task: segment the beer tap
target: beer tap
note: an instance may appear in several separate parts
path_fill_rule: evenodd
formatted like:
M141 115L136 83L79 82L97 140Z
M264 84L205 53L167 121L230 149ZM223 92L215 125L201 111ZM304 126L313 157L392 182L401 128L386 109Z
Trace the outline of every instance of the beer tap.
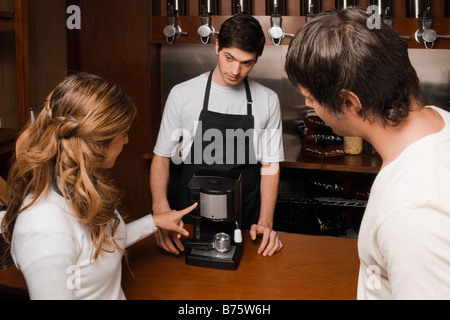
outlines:
M249 0L232 0L232 13L233 15L240 14L251 14L252 8L252 2Z
M216 32L210 21L210 14L207 8L203 4L202 6L202 13L200 17L201 21L201 25L198 30L198 34L200 37L202 43L204 44L208 44L210 40L214 35L219 34L219 32Z
M371 6L369 8L372 8L373 12L375 12L378 16L383 18L385 24L392 28L394 23L393 19L392 10L392 1L390 0L371 0L370 2ZM400 37L406 39L410 39L410 36L401 36L400 34ZM369 9L368 10L369 13Z
M436 31L432 29L433 22L431 14L431 8L429 5L425 10L421 23L419 19L419 29L416 31L415 36L417 42L424 45L426 49L433 49L434 45L437 38L443 38L450 39L450 35L438 35Z
M276 45L280 45L282 40L285 36L293 37L296 35L292 34L286 33L284 29L281 26L281 15L278 11L278 5L277 0L274 0L273 7L273 12L271 16L271 22L272 26L271 27L268 31L269 36L272 40L275 46Z
M187 33L182 31L180 27L178 25L178 12L171 3L168 3L167 7L167 25L164 29L163 32L165 36L168 43L169 44L173 44L176 39L181 35L187 35Z
M301 15L306 17L307 22L309 20L321 11L321 1L319 0L302 0L301 3Z

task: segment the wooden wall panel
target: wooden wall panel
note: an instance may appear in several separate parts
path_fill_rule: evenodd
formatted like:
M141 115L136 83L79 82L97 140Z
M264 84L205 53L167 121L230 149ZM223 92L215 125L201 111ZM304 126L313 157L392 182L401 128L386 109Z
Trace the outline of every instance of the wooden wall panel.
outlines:
M152 6L150 1L134 0L125 1L119 0L80 0L80 6L82 14L82 28L79 35L80 67L82 71L97 73L119 84L133 99L138 109L138 116L129 136L129 144L125 146L122 153L117 160L112 172L117 184L125 191L124 206L130 217L136 218L151 212L151 197L149 183L149 161L142 156L151 149L153 139L152 128L152 110L160 114L159 96L152 97L150 64L154 65L154 61L150 62L151 57L158 57L158 51L150 50L149 33L151 29L150 20ZM160 87L159 83L153 87Z

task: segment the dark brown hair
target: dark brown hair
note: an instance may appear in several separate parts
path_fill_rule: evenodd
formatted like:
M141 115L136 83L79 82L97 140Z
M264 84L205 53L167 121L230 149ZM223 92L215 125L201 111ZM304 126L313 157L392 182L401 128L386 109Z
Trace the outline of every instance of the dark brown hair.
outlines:
M226 20L222 25L218 36L219 46L219 52L224 48L234 47L246 52L253 53L257 53L258 57L262 55L266 40L265 35L258 20L251 16L242 14L238 14Z
M409 59L407 45L392 28L381 22L380 28L369 29L368 24L369 15L364 11L355 7L339 11L333 10L320 13L299 30L289 47L285 67L288 76L293 85L304 87L322 105L339 114L347 93L351 91L357 95L363 107L361 111L362 116L372 121L378 121L384 125L397 126L409 115L411 103L417 102L423 106L423 100L418 77Z

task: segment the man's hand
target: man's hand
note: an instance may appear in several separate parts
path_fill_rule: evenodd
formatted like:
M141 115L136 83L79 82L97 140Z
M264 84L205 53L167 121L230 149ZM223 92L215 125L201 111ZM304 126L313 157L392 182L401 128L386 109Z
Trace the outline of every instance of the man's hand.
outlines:
M283 245L279 237L278 233L268 226L264 225L257 225L255 224L251 226L250 235L252 240L256 240L257 236L260 235L262 236L261 244L258 250L258 254L262 254L264 256L272 256L283 248Z

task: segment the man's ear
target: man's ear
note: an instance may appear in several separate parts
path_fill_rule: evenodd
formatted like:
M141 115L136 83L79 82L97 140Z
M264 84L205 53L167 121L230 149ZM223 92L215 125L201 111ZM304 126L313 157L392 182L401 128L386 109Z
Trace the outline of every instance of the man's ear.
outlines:
M219 41L220 40L216 39L216 45L215 46L216 54L219 55Z
M344 90L341 90L341 95L343 98L342 111L349 112L352 114L359 115L362 109L362 105L359 98L354 92L346 90L342 89Z

